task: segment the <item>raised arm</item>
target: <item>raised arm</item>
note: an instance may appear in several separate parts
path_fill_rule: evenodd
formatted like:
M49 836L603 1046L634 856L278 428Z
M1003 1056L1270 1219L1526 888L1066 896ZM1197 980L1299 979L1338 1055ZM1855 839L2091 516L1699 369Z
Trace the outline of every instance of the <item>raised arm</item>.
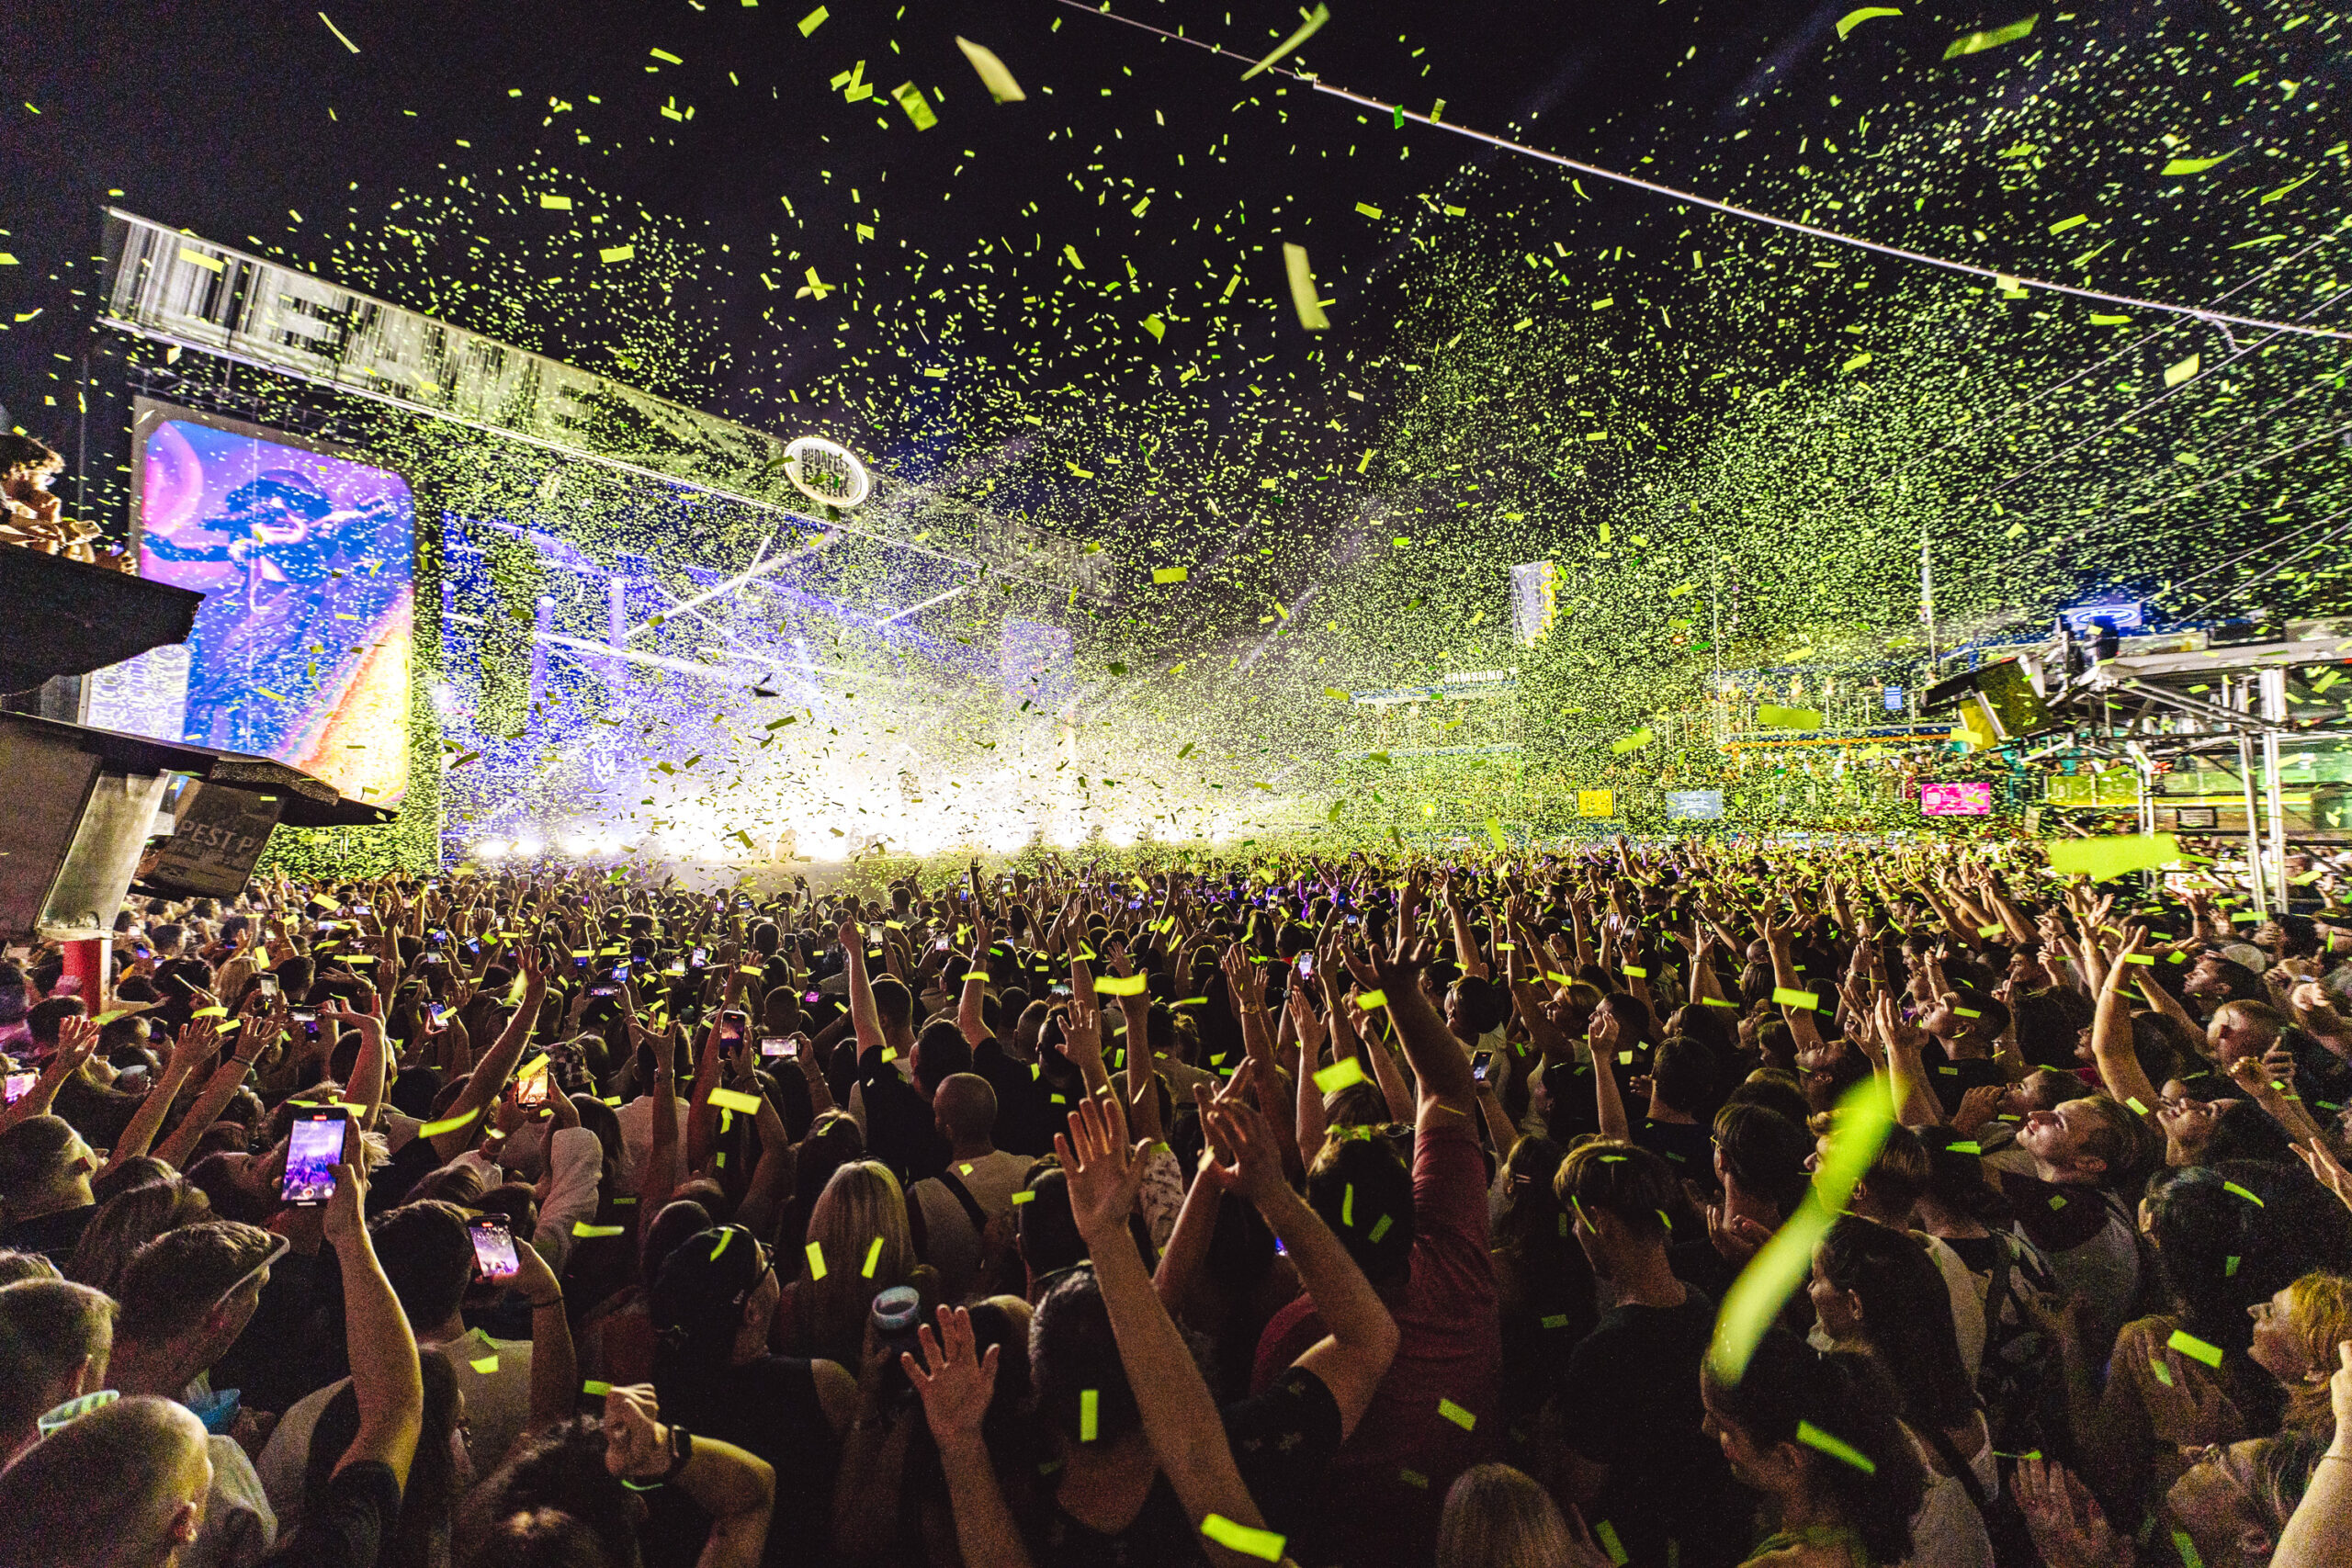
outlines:
M2130 1015L2123 990L2125 978L2134 966L2130 960L2138 953L2145 936L2144 929L2135 925L2129 930L2104 976L2094 1016L2091 1041L2094 1060L2109 1095L2136 1111L2153 1131L2163 1132L2155 1115L2161 1094L2147 1077L2133 1048Z
M867 1052L880 1049L886 1043L866 969L863 933L855 920L845 920L838 927L837 937L845 951L849 978L850 1012L861 1062Z
M464 1119L463 1123L434 1137L435 1153L443 1160L452 1159L470 1145L481 1113L499 1097L532 1037L548 981L533 948L526 943L518 956L524 988L519 1007L488 1053L481 1059L446 1120Z
M1596 1086L1597 1114L1601 1137L1631 1142L1631 1130L1616 1077L1619 1029L1612 1010L1596 1010L1588 1030Z
M1125 1227L1143 1179L1146 1150L1126 1144L1125 1120L1114 1099L1090 1099L1070 1115L1069 1135L1057 1134L1056 1145L1068 1176L1073 1219L1089 1245L1096 1276L1148 1444L1195 1530L1215 1516L1250 1529L1262 1529L1263 1521L1233 1458L1217 1407L1181 1334L1159 1300ZM1217 1568L1245 1568L1250 1561L1204 1538L1204 1553Z
M1230 1162L1229 1184L1251 1200L1286 1250L1329 1336L1303 1353L1296 1364L1314 1373L1330 1391L1340 1409L1343 1437L1355 1429L1394 1358L1400 1338L1393 1317L1338 1237L1285 1180L1265 1119L1239 1100L1217 1105L1197 1089L1204 1121L1216 1151Z
M198 1142L242 1086L252 1064L266 1047L277 1026L277 1014L248 1015L231 1052L215 1069L193 1106L156 1152L155 1157L175 1168L184 1168Z
M66 1080L79 1071L94 1053L102 1029L93 1019L85 1016L62 1019L57 1047L31 1090L11 1106L0 1111L0 1132L31 1118L51 1114L55 1099Z
M95 1179L102 1180L128 1160L145 1156L183 1084L219 1050L220 1035L211 1018L195 1020L181 1030L163 1072L109 1152L107 1161Z
M975 1355L976 1340L967 1309L938 1307L936 1333L926 1324L918 1332L922 1359L902 1352L902 1368L921 1400L945 1475L964 1568L1029 1568L1032 1561L1001 1490L985 1442L984 1427L1002 1347L992 1345L983 1357Z
M404 1313L374 1253L364 1217L367 1183L356 1156L335 1169L335 1189L323 1217L324 1236L336 1251L342 1275L347 1353L359 1419L358 1431L337 1462L336 1472L357 1461L386 1464L403 1489L422 1429L424 1392L416 1342Z

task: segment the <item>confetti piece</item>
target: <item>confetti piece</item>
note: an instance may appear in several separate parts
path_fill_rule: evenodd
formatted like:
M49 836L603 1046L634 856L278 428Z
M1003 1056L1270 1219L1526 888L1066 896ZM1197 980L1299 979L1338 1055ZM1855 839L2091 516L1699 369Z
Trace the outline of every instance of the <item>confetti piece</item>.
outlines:
M955 40L997 104L1025 101L1026 95L1001 60L991 51L958 35Z
M2233 152L2211 158L2175 158L2168 161L2159 171L2161 176L2178 176L2199 174L2216 166L2236 155Z
M477 1359L470 1359L468 1363L476 1373L485 1376L492 1375L498 1371L500 1364L499 1357L495 1354Z
M1828 1151L1798 1210L1756 1254L1724 1294L1707 1358L1718 1379L1736 1384L1782 1306L1810 1274L1814 1248L1846 1206L1855 1184L1875 1158L1893 1123L1892 1099L1873 1079L1858 1085L1841 1100Z
M1287 1538L1276 1532L1243 1526L1216 1513L1208 1513L1201 1524L1201 1533L1216 1543L1236 1552L1279 1563L1283 1557Z
M1183 582L1189 578L1189 569L1182 567L1155 568L1152 572L1152 581L1157 585L1166 585Z
M1255 62L1243 73L1242 80L1249 80L1264 72L1295 50L1322 28L1331 17L1327 5L1318 3L1301 26L1276 46L1273 51Z
M2224 1358L2224 1352L2221 1348L2190 1335L2184 1330L2174 1330L2167 1342L2168 1348L2206 1364L2209 1368L2219 1369Z
M600 248L599 254L602 261L608 264L613 264L633 259L635 254L633 244L623 244L618 246Z
M588 1397L604 1398L611 1393L613 1385L607 1381L590 1379L583 1382L582 1393Z
M2149 835L2120 835L2089 839L2050 840L2043 843L2052 870L2062 875L2082 874L2096 883L2144 869L2154 869L2181 858L2176 835L2165 833Z
M1099 1429L1099 1390L1089 1388L1080 1391L1079 1420L1079 1440L1082 1443L1091 1443L1097 1440Z
M1819 710L1766 704L1758 705L1756 716L1758 724L1763 728L1813 730L1824 728L1824 716Z
M1819 993L1775 986L1771 999L1777 1005L1809 1010L1818 1010Z
M1867 1474L1875 1474L1876 1467L1873 1461L1849 1443L1806 1421L1800 1420L1796 1435L1797 1439L1804 1444L1839 1461Z
M809 1278L813 1280L820 1280L826 1277L827 1269L820 1242L808 1242L805 1249Z
M1385 990L1374 989L1358 992L1355 998L1356 1005L1362 1010L1368 1012L1374 1010L1386 1008L1388 1004Z
M862 1268L862 1277L870 1280L874 1278L883 1249L883 1237L876 1235L872 1239Z
M622 1235L627 1234L628 1227L616 1224L596 1224L582 1221L574 1223L571 1233L575 1239L592 1239Z
M828 11L825 6L820 6L798 21L798 29L804 38L810 35L828 19Z
M1148 976L1139 974L1131 976L1103 976L1093 980L1094 988L1098 994L1118 997L1144 995L1148 988Z
M1631 1561L1611 1522L1604 1518L1593 1525L1593 1536L1611 1562L1622 1568Z
M725 1111L757 1116L763 1103L760 1097L741 1091L723 1088L714 1088L709 1094L709 1103Z
M1865 21L1884 17L1899 17L1902 13L1898 8L1883 6L1867 6L1847 13L1836 25L1841 40L1847 38L1852 30Z
M1438 1407L1440 1416L1467 1431L1475 1428L1476 1418L1475 1414L1450 1399L1441 1397Z
M356 54L360 52L359 47L355 43L322 12L318 13L321 19L334 35L351 53Z
M1326 1095L1333 1094L1356 1083L1366 1081L1366 1075L1359 1059L1351 1055L1329 1066L1317 1070L1313 1076L1317 1091Z
M477 1109L462 1114L424 1123L419 1129L417 1135L422 1138L433 1138L460 1130L473 1123L481 1116L481 1111Z
M1286 242L1283 247L1285 266L1293 301L1302 326L1310 331L1320 331L1329 328L1329 320L1317 298L1317 291L1305 247Z
M918 130L927 130L938 124L938 117L911 79L890 90L890 96L909 116Z
M1947 61L1984 51L2030 36L2039 17L2037 13L2018 22L1996 29L1975 31L1962 36L1948 47L1942 58Z

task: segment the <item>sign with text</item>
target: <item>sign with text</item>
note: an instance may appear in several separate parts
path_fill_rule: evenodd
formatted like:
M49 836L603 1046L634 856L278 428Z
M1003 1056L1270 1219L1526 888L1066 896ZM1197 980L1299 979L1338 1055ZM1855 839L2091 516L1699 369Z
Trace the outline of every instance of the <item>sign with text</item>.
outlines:
M277 796L192 781L186 785L176 809L175 830L143 859L137 880L144 887L182 897L233 897L243 890L253 868L277 822L284 803Z

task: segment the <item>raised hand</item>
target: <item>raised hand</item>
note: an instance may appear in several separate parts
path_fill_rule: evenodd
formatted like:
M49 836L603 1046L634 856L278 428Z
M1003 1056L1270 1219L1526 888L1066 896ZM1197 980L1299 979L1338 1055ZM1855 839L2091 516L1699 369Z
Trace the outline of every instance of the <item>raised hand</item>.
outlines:
M1244 1101L1207 1101L1204 1096L1204 1123L1216 1152L1225 1163L1219 1172L1223 1186L1248 1198L1262 1211L1289 1184L1268 1122L1259 1111Z
M937 1309L937 1334L929 1324L919 1328L920 1363L913 1353L901 1352L902 1368L922 1402L933 1438L944 1449L959 1438L967 1439L979 1432L989 1410L1001 1348L992 1344L983 1357L975 1355L976 1341L968 1310L943 1305Z
M1074 1222L1090 1247L1111 1245L1124 1238L1124 1229L1144 1179L1147 1145L1128 1145L1124 1111L1114 1097L1105 1095L1087 1098L1069 1117L1069 1133L1055 1134L1056 1148L1065 1170Z

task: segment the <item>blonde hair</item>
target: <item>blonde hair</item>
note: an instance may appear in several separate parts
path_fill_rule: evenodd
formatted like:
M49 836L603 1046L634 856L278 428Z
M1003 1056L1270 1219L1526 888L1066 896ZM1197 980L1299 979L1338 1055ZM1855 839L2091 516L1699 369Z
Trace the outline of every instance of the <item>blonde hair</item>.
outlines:
M1573 1560L1573 1548L1566 1522L1549 1494L1528 1475L1507 1464L1488 1462L1464 1470L1447 1494L1437 1541L1436 1568L1555 1568Z
M2316 1270L2299 1279L2287 1287L2291 1314L2291 1331L2310 1366L2324 1373L2337 1363L2337 1345L2352 1337L2352 1278ZM2328 1380L2324 1374L2319 1380L2290 1385L2282 1428L2333 1434L2335 1425Z
M807 1243L820 1247L826 1269L822 1279L814 1279L811 1262L805 1257L797 1287L804 1296L804 1315L813 1354L855 1368L861 1358L865 1321L876 1293L909 1282L916 1265L904 1195L894 1174L878 1161L860 1160L843 1164L833 1174L810 1210ZM870 1252L874 1259L870 1271L865 1265Z
M167 1232L214 1218L207 1192L178 1175L128 1189L102 1204L91 1217L64 1269L65 1278L119 1298L123 1294L122 1279L134 1254L144 1245Z

